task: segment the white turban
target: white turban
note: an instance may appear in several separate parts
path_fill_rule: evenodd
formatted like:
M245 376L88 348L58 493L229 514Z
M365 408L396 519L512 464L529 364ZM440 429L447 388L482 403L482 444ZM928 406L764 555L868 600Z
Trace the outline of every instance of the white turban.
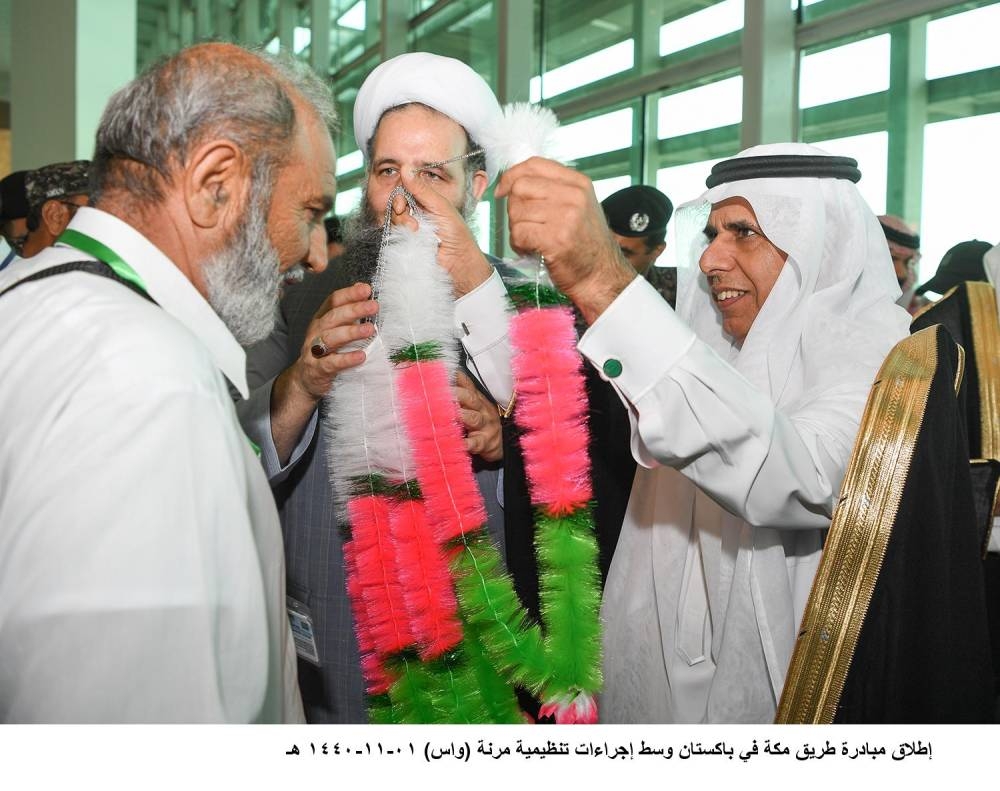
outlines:
M354 109L354 131L356 141L366 158L369 143L384 112L393 107L414 102L423 104L447 116L463 127L474 141L480 144L491 128L502 122L502 110L490 86L470 67L458 60L429 53L417 52L397 56L379 65L364 81L357 96ZM486 150L486 172L491 183L499 173L501 163L496 155Z

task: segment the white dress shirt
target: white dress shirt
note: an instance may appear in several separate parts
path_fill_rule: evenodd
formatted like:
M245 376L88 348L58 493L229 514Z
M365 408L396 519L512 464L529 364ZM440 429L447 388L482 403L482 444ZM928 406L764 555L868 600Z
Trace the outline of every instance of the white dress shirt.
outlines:
M158 307L114 281L86 273L70 273L23 285L0 299L0 362L4 375L0 390L0 712L0 720L10 722L277 722L303 719L285 605L282 541L274 502L254 450L240 428L225 379L246 395L244 352L211 307L168 258L129 225L96 209L80 208L70 226L110 247L138 273ZM36 271L93 256L56 245L0 277L0 290Z

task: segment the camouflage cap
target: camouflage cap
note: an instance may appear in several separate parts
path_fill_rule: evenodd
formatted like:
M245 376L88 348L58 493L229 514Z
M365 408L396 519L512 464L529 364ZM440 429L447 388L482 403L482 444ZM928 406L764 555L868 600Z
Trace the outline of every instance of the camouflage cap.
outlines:
M90 162L86 159L71 162L51 164L27 173L25 182L28 207L32 211L39 209L46 201L64 197L89 193Z

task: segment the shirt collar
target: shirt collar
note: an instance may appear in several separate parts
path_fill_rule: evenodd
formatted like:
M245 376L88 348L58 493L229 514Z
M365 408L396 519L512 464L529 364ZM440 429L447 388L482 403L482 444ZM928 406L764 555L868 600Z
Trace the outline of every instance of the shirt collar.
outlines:
M220 370L244 398L248 398L245 353L228 328L197 289L168 257L133 227L119 218L95 208L81 207L68 226L94 238L113 250L136 271L146 285L149 294L162 308L189 329L205 347Z

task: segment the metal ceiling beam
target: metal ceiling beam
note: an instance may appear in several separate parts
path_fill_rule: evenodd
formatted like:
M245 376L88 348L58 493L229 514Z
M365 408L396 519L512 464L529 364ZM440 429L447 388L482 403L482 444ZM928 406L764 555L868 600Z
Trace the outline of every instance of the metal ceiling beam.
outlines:
M795 19L786 0L745 0L744 25L742 45L743 99L741 134L741 149L765 143L787 142L796 139L796 123L798 111L797 92L798 59L794 44Z
M331 6L330 0L309 0L311 33L310 48L310 64L314 71L325 79L328 75L330 70Z
M955 0L878 0L880 1L852 8L801 24L796 28L795 42L799 49L857 34L868 30L892 25L919 16L933 14L956 5Z
M619 81L602 89L586 91L584 96L564 102L557 99L545 102L554 109L561 118L570 118L579 116L598 108L622 103L646 94L657 92L688 83L725 71L739 68L741 64L741 50L738 44L713 53L668 66L656 72Z
M927 17L919 17L895 26L891 29L890 78L887 100L887 126L888 134L886 212L903 217L909 223L917 225L921 215L924 137L924 128L927 122L927 81L925 77Z

